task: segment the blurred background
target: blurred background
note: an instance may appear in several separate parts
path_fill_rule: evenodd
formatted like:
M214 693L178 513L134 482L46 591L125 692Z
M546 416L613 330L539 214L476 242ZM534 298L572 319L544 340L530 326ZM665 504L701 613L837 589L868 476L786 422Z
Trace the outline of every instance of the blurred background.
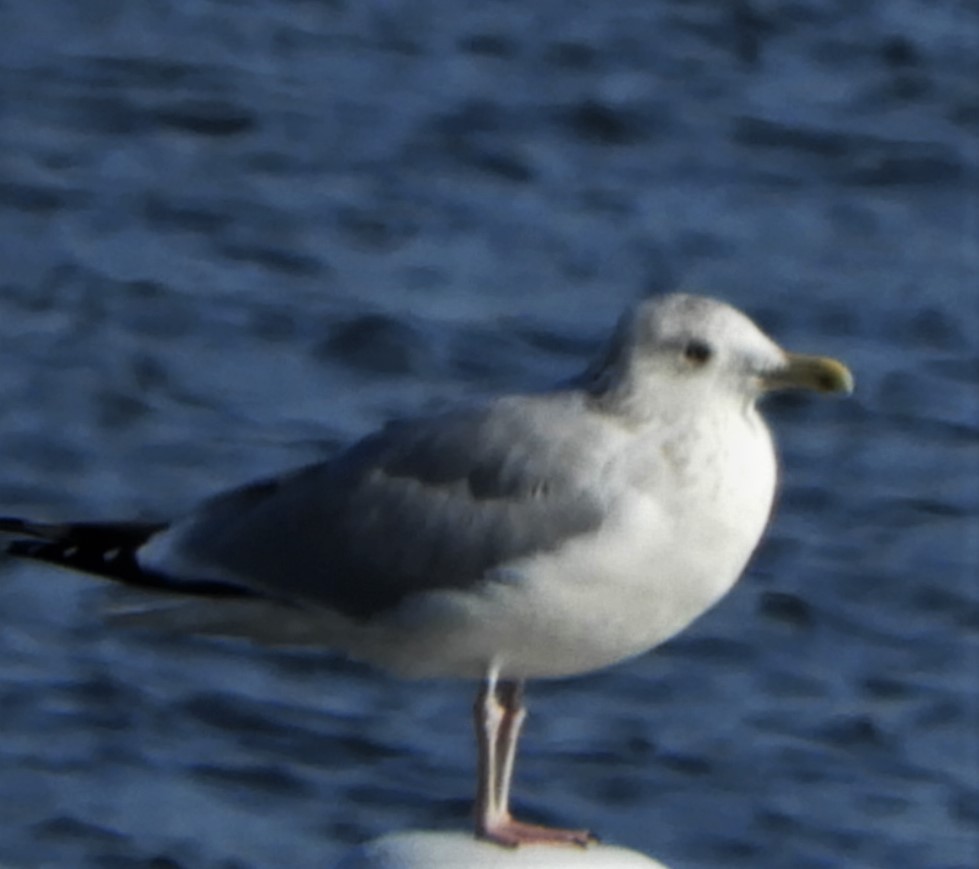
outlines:
M853 367L859 391L850 401L779 399L768 406L784 457L784 487L772 529L744 581L719 606L666 648L601 674L530 687L531 712L516 781L517 809L542 821L581 826L679 867L863 867L968 869L979 853L979 5L949 0L619 0L615 3L487 0L85 0L4 0L0 23L0 512L51 518L165 518L217 489L317 459L386 420L505 390L532 389L579 371L627 303L676 287L714 294L747 310L787 348L840 356ZM19 867L326 867L354 843L389 830L468 827L475 762L469 717L474 685L403 683L328 655L116 630L103 617L112 592L72 574L0 559L0 860Z

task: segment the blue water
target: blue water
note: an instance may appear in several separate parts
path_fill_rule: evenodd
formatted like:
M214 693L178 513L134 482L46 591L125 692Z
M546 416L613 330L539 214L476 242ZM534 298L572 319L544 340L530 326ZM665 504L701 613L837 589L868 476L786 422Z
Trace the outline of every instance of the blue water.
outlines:
M9 0L0 6L0 499L4 511L51 517L165 517L219 488L320 457L387 418L498 390L531 388L575 372L629 300L670 287L704 290L747 309L786 347L841 356L854 369L859 391L850 401L780 400L768 408L784 457L784 489L770 534L740 587L682 637L643 659L588 677L530 687L531 714L515 785L518 809L548 822L588 825L604 837L680 867L966 869L979 863L979 6L923 0L566 3L549 0L87 2ZM329 657L117 630L103 618L108 592L80 577L4 560L0 573L0 860L18 866L327 867L352 844L387 830L467 825L474 771L468 685L403 683Z

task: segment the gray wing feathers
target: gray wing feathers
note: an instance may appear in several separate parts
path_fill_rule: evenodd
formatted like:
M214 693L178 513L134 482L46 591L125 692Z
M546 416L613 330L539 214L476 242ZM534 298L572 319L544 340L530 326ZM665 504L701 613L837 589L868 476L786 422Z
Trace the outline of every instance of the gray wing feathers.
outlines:
M213 499L198 513L174 527L175 547L181 560L284 599L331 607L347 615L363 618L395 606L410 594L428 590L464 588L480 581L490 569L525 555L552 549L568 538L597 528L603 516L600 503L576 482L575 459L560 443L545 442L520 407L498 403L485 409L392 424L335 459L268 482L256 484Z

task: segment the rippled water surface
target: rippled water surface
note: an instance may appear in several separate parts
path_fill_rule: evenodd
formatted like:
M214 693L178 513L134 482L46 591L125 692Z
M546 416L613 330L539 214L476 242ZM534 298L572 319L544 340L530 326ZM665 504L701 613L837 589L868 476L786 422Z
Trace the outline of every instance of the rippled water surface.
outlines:
M215 489L318 458L388 418L499 390L531 388L575 372L629 300L670 287L700 288L747 309L787 347L845 357L859 382L851 401L779 400L768 408L785 457L784 489L772 530L744 581L719 607L662 650L604 673L530 688L531 715L518 772L517 807L547 822L588 824L604 837L682 867L971 867L979 864L979 344L979 76L979 7L965 2L674 2L197 0L145 3L10 0L0 5L0 497L2 511L52 517L165 517ZM353 843L391 829L466 826L474 774L467 685L402 683L332 657L118 630L104 621L105 590L74 575L4 560L0 568L0 860L15 866L326 867Z

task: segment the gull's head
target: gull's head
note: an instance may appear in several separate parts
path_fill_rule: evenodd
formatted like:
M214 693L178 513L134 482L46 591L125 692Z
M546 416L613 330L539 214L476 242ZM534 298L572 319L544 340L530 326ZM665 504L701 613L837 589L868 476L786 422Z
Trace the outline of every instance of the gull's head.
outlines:
M623 317L600 364L590 370L587 386L593 395L638 412L644 407L661 408L673 398L726 396L741 404L752 403L766 391L795 388L828 393L851 393L854 378L841 362L826 357L789 353L781 348L741 311L714 299L684 294L672 294L643 301Z

